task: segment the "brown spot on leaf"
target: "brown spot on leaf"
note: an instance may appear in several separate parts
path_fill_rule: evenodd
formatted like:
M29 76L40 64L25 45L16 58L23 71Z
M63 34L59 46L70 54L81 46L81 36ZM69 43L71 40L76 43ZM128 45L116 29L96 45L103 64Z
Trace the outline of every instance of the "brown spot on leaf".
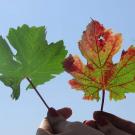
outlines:
M89 64L88 62L87 67L92 71L96 70L95 69L92 64Z
M74 80L69 80L69 83L73 89L76 88L74 89L79 89L81 86L77 81L73 79Z
M81 73L83 69L83 65L80 59L78 58L80 57L75 56L74 58L70 53L69 57L66 58L63 63L63 66L66 71L70 73L71 72L77 72Z
M84 96L83 99L86 100L93 100L93 96Z

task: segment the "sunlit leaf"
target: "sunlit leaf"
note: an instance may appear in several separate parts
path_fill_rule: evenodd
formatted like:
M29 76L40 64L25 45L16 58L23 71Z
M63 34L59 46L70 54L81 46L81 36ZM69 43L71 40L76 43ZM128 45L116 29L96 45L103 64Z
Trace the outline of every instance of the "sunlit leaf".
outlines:
M86 58L87 62L88 63L84 64L82 63L78 56L74 56L70 55L69 57L65 59L64 64L63 64L66 71L71 74L74 78L73 79L69 81L70 85L75 89L84 91L84 99L93 99L100 100L99 93L102 90L106 90L110 92L110 99L119 100L125 98L125 93L134 92L135 92L135 47L133 46L129 47L128 51L123 51L121 58L119 63L114 63L112 60L113 56L118 52L121 47L122 42L122 38L121 34L117 34L113 33L111 29L105 29L103 25L98 22L99 21L92 20L92 22L88 25L86 29L83 33L82 38L79 42L79 48L83 56Z
M13 90L12 96L15 100L19 97L20 93L20 85L21 81L27 77L29 77L36 86L44 83L55 77L55 76L63 71L62 63L67 53L65 49L63 41L59 41L55 43L50 43L49 45L46 39L46 34L45 27L30 27L26 25L22 25L24 26L19 27L16 29L11 28L7 37L8 40L11 46L15 49L17 53L15 55L11 50L8 43L7 44L6 40L1 37L0 38L0 80L6 85L12 88ZM30 86L27 87L30 88Z

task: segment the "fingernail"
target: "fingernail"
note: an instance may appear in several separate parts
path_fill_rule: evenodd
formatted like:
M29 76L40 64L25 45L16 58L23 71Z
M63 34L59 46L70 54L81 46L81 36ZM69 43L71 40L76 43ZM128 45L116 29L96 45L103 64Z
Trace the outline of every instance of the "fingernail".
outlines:
M86 119L83 123L88 126L95 127L95 122L96 121L92 120L87 121Z
M97 123L97 124L101 125L99 126L104 126L108 124L107 120L103 117L101 117L96 121Z
M57 112L54 108L50 108L48 112L52 117L58 117L59 116Z

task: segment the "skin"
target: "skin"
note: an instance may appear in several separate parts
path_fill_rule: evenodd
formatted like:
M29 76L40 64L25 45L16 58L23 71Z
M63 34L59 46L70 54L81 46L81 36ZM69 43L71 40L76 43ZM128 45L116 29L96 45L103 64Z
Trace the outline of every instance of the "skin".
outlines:
M109 126L107 128L107 125L110 125L110 129L108 129L112 132L116 130L116 129L123 132L123 134L120 135L124 135L125 132L126 135L126 133L131 135L135 135L135 123L125 120L114 115L106 112L96 111L98 112L95 112L93 116L96 121L100 121L100 119L102 119L108 122L107 123L107 124L103 126L102 127L101 129L100 127L101 131L103 128L104 126L104 131L106 127L106 130Z
M84 124L80 122L70 122L66 120L66 119L70 117L72 113L71 109L67 108L62 109L58 110L57 109L57 113L54 109L50 109L47 115L47 118L44 119L39 128L37 132L37 135L56 135L54 134L61 135L104 135L103 133L98 130L91 127L89 127Z
M94 116L94 120L85 122L85 124L84 124L80 122L70 122L65 119L67 119L72 115L72 111L70 108L66 108L60 109L56 111L55 109L51 108L48 113L47 116L42 122L37 131L37 134L35 135L56 135L54 134L61 135L135 135L135 124L131 122L127 121L109 113L103 112L98 111L94 113L93 118Z

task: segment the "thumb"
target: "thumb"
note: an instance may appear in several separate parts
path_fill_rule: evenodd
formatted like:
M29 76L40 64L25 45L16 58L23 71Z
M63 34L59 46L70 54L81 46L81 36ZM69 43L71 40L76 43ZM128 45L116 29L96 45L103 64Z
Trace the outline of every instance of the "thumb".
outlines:
M112 122L111 124L110 122L106 120L106 121L104 124L103 121L101 121L99 122L98 120L97 125L98 129L104 133L106 135L130 135L132 134L128 134L128 133L121 130L117 128L113 125L112 126Z
M106 120L106 117L102 115L97 115L97 113L94 113L94 119L96 120L97 128L101 131L106 135L132 135L130 134L129 134L126 132L120 129L119 129L112 124L107 118Z
M66 121L67 117L68 119L67 115L65 115L64 116L64 112L66 114L68 112L71 112L71 109L67 108L64 108L57 111L53 108L50 108L47 115L47 118L52 128L54 133L60 133L64 131L65 131L66 126L71 122Z
M94 118L96 121L101 118L103 117L107 120L111 122L113 125L119 129L120 129L131 134L135 134L135 123L133 123L129 121L125 120L114 115L106 112L97 111L95 112L94 113Z

